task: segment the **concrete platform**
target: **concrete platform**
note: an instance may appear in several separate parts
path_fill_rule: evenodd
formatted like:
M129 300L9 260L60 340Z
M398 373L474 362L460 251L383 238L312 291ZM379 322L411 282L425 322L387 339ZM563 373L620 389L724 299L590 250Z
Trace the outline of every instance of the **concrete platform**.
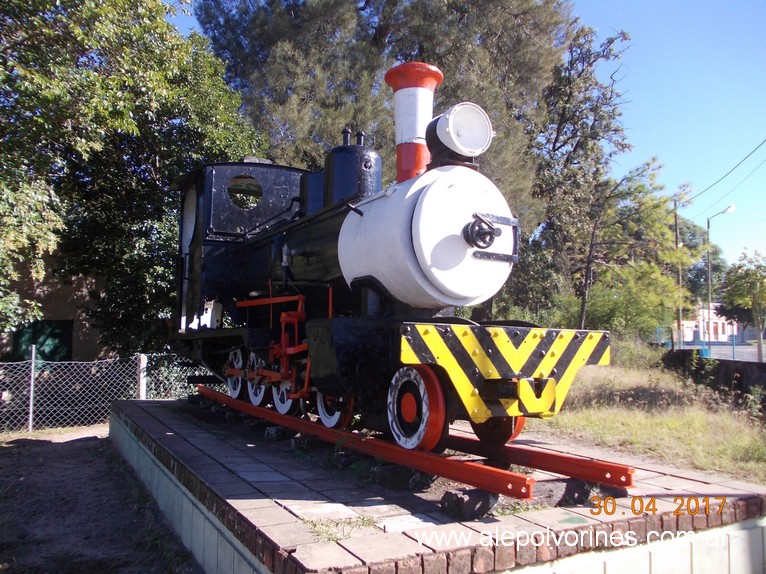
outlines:
M181 538L207 573L274 573L334 572L346 574L454 574L505 571L576 573L735 573L764 572L766 541L766 487L611 455L607 459L636 466L636 486L627 493L599 491L590 504L542 509L459 522L444 514L435 493L393 490L367 484L357 472L319 467L316 458L289 448L289 441L274 442L244 425L214 420L200 407L180 401L120 401L113 404L109 437L141 478ZM535 490L542 491L560 477L537 472ZM536 446L567 452L565 447L537 442ZM588 454L579 449L571 454L605 456L593 449Z

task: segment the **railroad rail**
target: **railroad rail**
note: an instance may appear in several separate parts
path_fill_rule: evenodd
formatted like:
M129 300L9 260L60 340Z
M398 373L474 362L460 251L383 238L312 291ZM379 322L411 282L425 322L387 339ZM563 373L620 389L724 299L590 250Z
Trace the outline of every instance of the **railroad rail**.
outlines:
M205 397L233 409L301 433L313 435L320 439L393 463L412 468L421 472L440 476L495 493L523 500L532 500L535 480L529 476L472 461L460 460L444 455L424 451L408 450L387 441L325 426L318 422L279 413L268 408L258 407L202 385L197 385L198 392ZM527 446L506 445L502 447L488 447L477 440L462 436L450 435L448 439L449 448L506 463L514 463L608 486L628 488L633 486L634 469L629 466L595 459L562 454Z

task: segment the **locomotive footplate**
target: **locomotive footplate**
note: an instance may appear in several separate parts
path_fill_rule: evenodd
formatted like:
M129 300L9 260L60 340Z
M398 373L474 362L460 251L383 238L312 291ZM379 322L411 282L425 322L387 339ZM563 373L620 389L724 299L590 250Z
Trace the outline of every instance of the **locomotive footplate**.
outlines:
M400 357L402 364L439 366L445 372L472 421L479 424L495 417L527 417L548 418L559 412L577 371L584 365L608 365L610 360L609 333L604 331L553 329L492 324L487 325L418 323L402 323Z

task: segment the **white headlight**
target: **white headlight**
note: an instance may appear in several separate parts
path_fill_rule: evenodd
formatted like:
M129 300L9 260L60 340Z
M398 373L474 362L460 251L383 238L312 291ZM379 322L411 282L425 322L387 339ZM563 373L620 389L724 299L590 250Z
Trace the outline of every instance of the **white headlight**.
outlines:
M491 122L487 113L479 106L470 102L463 102L454 106L437 118L436 131L441 142L451 150L463 156L474 157L481 155L489 148L493 135Z

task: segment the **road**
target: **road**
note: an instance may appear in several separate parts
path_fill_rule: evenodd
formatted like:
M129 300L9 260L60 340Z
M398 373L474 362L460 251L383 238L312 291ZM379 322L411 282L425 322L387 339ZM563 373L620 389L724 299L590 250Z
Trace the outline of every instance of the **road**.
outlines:
M735 346L729 345L712 345L711 350L712 358L718 359L743 361L750 362L757 362L757 345L745 345L739 344ZM700 345L686 345L683 349L700 349Z

